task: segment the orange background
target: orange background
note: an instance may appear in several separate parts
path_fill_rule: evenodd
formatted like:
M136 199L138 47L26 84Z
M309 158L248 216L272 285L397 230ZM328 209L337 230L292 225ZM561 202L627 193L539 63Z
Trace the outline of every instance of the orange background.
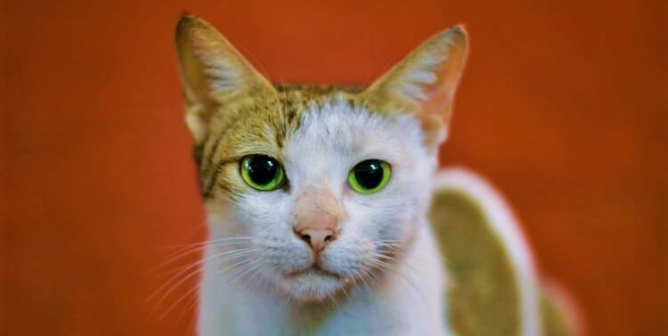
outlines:
M176 249L168 247L203 240L203 217L191 154L191 139L183 124L183 111L172 39L174 24L184 8L210 20L261 70L276 81L368 83L426 37L455 23L465 23L470 33L472 52L458 97L450 142L443 148L442 162L468 166L492 179L518 211L544 273L568 286L582 306L590 335L666 335L668 315L667 241L667 54L666 5L661 1L414 1L207 1L7 1L0 6L1 89L0 150L1 287L0 328L1 335L187 335L192 322L192 296L178 301L196 282L189 278L162 302L146 299L173 274L167 272L198 259L194 253L155 271L150 271Z

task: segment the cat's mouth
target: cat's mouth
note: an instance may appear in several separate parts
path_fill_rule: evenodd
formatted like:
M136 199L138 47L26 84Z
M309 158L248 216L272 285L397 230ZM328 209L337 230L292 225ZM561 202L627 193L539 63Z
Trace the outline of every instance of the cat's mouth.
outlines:
M321 301L333 295L349 283L349 280L344 278L341 274L327 270L316 264L309 267L287 273L282 273L282 281L280 283L280 288L294 299L302 301Z
M307 268L283 274L283 277L288 280L294 279L298 277L309 276L314 276L334 278L340 280L341 280L341 276L339 274L325 270L316 264Z

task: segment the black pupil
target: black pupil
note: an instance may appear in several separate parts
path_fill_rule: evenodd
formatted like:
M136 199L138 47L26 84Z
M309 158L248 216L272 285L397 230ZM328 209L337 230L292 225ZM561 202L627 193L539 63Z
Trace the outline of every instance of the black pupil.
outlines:
M250 159L247 164L247 170L253 182L259 185L265 185L270 183L276 178L279 167L278 162L271 157L258 155Z
M384 170L382 166L381 161L377 160L368 160L360 163L354 167L354 171L355 177L357 181L363 188L368 189L372 189L378 186L381 182L384 174Z

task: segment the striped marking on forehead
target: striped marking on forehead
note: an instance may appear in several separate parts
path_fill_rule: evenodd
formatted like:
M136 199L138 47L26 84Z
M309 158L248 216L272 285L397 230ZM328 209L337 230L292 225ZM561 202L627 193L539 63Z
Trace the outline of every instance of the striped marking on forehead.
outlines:
M285 161L284 150L286 143L291 135L300 128L301 122L306 114L317 110L333 101L341 101L352 107L356 102L354 93L362 89L352 87L283 85L276 87L276 95L270 99L246 97L245 103L234 106L217 107L219 110L214 121L210 136L199 146L195 148L195 158L199 169L200 185L203 198L209 199L227 196L233 199L241 195L247 187L238 177L238 163L245 155L262 154L274 157L281 162Z

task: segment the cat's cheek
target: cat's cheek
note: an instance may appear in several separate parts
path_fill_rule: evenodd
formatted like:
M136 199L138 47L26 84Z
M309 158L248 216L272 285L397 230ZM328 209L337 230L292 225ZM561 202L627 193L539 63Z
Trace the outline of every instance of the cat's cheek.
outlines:
M314 256L310 253L306 247L301 248L297 246L274 248L265 248L261 256L263 262L271 268L273 272L280 276L310 267L314 261Z
M343 278L353 277L369 268L374 254L375 248L371 241L362 237L358 237L355 239L346 239L344 237L330 246L325 251L320 258L320 264L323 269L338 274Z

